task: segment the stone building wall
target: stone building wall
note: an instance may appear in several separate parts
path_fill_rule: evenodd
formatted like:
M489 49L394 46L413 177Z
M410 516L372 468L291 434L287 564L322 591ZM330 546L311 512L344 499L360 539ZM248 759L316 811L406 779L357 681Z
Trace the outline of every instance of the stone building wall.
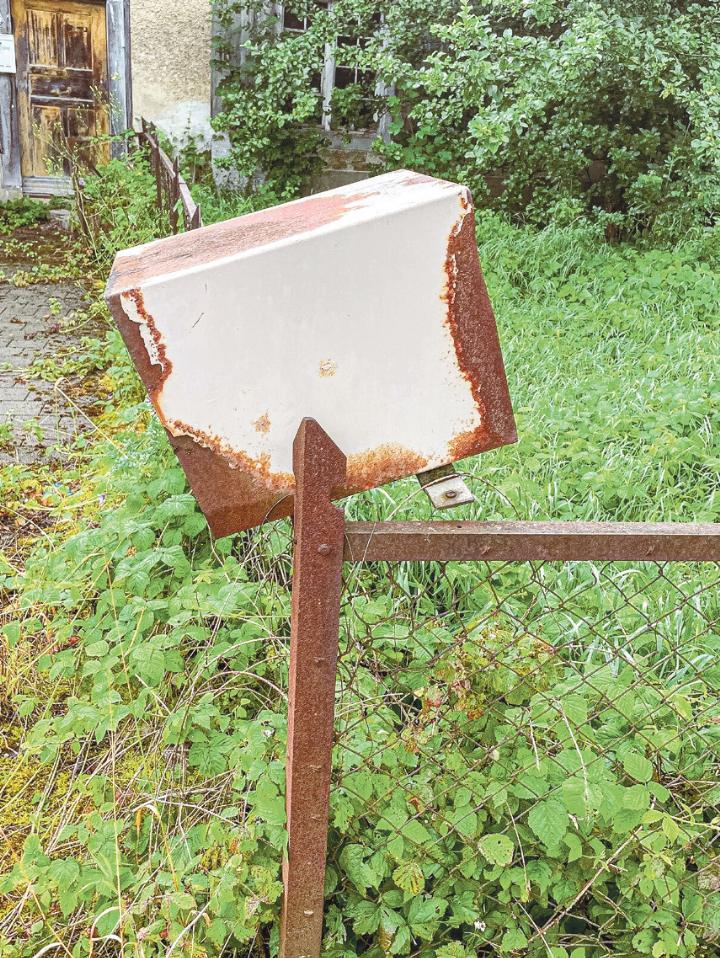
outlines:
M136 118L142 116L153 122L179 145L190 137L201 138L207 143L210 135L211 71L211 0L130 0L130 11L133 111Z

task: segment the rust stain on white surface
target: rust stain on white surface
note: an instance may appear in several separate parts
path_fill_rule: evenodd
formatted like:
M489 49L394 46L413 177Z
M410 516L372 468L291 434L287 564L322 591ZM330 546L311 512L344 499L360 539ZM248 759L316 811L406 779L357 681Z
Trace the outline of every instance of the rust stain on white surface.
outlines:
M477 261L471 199L467 188L403 170L118 254L106 293L160 418L173 439L200 502L216 532L222 534L291 510L293 437L303 416L315 418L349 458L347 492L360 490L515 440L514 424L494 322ZM204 448L245 481L208 477L206 457L190 456L185 439ZM221 496L235 500L232 514L217 499Z
M337 363L330 359L324 359L320 361L319 372L320 376L325 377L335 376L337 369Z

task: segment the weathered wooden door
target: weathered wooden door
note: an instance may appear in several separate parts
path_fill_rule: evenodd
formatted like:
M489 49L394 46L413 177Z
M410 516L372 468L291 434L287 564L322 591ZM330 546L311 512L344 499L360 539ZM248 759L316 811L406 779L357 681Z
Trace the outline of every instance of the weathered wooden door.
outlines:
M97 137L108 132L106 15L104 4L77 0L11 0L18 58L18 96L23 192L37 194L61 192L66 188L70 156L75 154L95 162L109 156L108 144L97 141Z

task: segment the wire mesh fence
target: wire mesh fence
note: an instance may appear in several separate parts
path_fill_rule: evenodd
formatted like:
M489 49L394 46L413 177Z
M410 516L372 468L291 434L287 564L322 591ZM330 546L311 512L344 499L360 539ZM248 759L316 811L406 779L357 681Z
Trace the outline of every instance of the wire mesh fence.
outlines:
M720 567L715 563L655 562L514 562L373 563L347 568L341 612L339 675L327 878L326 948L378 954L434 953L446 957L497 953L579 958L607 955L715 955L720 953L720 697Z

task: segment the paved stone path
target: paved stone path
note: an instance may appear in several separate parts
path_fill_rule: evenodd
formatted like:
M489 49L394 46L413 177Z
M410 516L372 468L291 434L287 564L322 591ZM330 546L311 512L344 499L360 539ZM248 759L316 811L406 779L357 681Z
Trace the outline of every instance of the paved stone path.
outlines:
M50 383L31 377L27 368L36 360L69 343L68 334L61 331L59 321L82 304L82 292L76 285L47 283L18 288L6 283L0 283L0 465L15 461L31 463L50 450L57 450L77 432L80 418L77 411ZM8 424L12 432L12 443L4 444ZM59 303L59 309L50 310L53 299Z

